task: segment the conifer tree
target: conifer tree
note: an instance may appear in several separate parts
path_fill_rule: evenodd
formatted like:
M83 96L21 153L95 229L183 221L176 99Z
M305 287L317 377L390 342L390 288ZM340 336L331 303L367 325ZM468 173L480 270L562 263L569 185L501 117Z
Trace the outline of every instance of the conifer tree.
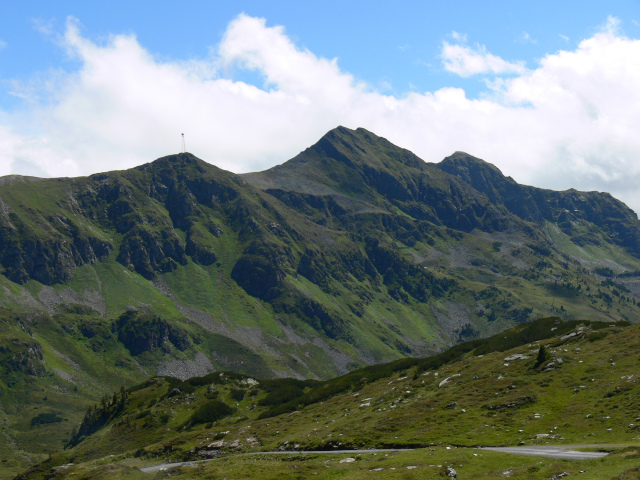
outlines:
M547 361L548 356L547 351L544 345L540 345L540 346L536 362L534 368L536 368L546 361Z

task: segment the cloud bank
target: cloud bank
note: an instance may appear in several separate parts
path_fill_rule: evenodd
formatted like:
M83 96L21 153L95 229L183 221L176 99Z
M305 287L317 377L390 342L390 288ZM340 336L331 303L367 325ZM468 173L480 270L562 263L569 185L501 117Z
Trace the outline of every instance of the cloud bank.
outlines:
M465 45L444 42L442 50L442 58L445 70L464 77L480 74L505 74L512 73L523 74L526 70L522 62L516 63L511 63L486 51L486 47L477 45L475 49Z
M10 112L0 112L0 175L15 173L48 176L72 176L131 167L180 150L180 134L184 132L188 151L222 168L237 172L261 170L293 157L334 126L364 127L417 154L427 161L435 162L460 149L491 162L520 182L549 188L609 191L640 212L637 188L640 183L640 87L640 40L628 39L618 31L615 19L609 19L607 26L572 49L547 55L534 66L504 61L480 46L469 47L460 33L441 45L442 68L459 76L482 75L487 81L487 92L479 99L468 99L463 89L445 88L432 92L412 92L400 97L381 93L341 69L335 59L322 58L297 46L287 35L283 27L268 27L265 20L242 14L232 21L208 58L174 62L155 59L132 35L115 35L99 46L83 37L72 18L59 42L81 67L74 72L47 71L27 84L14 83L13 92L25 100L22 107ZM259 87L239 80L244 73L264 79Z

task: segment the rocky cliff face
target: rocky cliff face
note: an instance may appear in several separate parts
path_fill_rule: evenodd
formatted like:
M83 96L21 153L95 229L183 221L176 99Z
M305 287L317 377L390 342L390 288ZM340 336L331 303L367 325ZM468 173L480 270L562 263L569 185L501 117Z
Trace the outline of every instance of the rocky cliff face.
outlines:
M73 216L54 211L42 212L14 205L0 194L0 203L2 210L0 217L0 263L4 269L4 275L12 281L22 284L31 278L47 285L67 282L72 278L75 268L80 265L95 262L106 257L113 248L112 244L79 225ZM41 181L36 185L27 185L34 182L27 180L24 184L26 190L36 189L41 186L46 189L47 181ZM14 189L20 189L20 185L13 184Z
M500 206L524 220L540 224L545 221L555 223L578 245L589 244L599 245L598 233L605 235L605 241L627 248L636 256L640 254L640 232L637 215L624 204L607 193L593 192L580 192L573 189L562 192L551 191L517 184L513 179L504 176L495 166L462 152L457 152L436 165L442 170L458 177L478 191L486 195L493 204Z
M310 345L317 341L344 342L340 350L360 365L401 355L426 353L458 339L487 334L505 326L557 311L552 295L568 295L576 310L593 309L597 317L608 316L587 291L585 272L595 275L590 281L597 287L596 267L613 267L614 274L640 267L640 223L632 211L606 193L572 191L556 192L519 185L488 163L459 151L437 164L427 164L413 154L365 130L339 127L291 160L264 172L235 176L187 154L171 155L133 169L73 179L38 179L7 177L0 188L0 263L5 279L23 285L41 284L57 287L46 294L49 311L53 292L76 281L76 270L95 264L96 284L88 295L101 296L105 311L116 317L131 307L155 315L167 325L143 322L136 329L159 329L158 338L137 337L132 329L119 330L117 336L133 355L171 344L179 351L185 345L170 333L173 319L163 317L167 301L176 314L209 332L238 342L257 356L269 352L284 369L314 370L298 352L291 362L280 357L280 339L290 327L289 340ZM98 264L113 265L152 282L137 293L116 290L113 273L101 276ZM628 316L631 281L628 286L612 286L607 298L626 297L620 315ZM80 294L58 294L58 299L82 298ZM243 321L255 329L240 331ZM601 249L579 257L589 247Z

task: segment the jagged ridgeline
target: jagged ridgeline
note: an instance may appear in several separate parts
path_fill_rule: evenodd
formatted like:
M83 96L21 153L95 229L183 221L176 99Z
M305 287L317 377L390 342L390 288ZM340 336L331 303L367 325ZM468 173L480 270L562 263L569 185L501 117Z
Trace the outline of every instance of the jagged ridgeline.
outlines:
M325 379L369 364L433 354L454 343L494 334L508 327L547 315L595 320L636 322L640 289L640 224L634 212L606 193L573 191L556 192L520 185L483 160L459 152L434 165L366 130L338 128L288 162L263 172L240 175L226 172L187 153L168 156L133 169L76 178L45 179L11 176L0 179L0 357L2 406L9 430L49 429L38 447L21 440L24 451L44 451L71 431L70 425L105 394L158 373L184 379L218 370L230 370L261 378L282 377ZM26 421L17 420L17 404Z
M5 309L18 313L27 309L33 317L81 313L98 323L115 320L128 310L153 314L168 324L163 335L177 329L185 332L181 352L204 354L200 367L237 368L262 375L324 377L362 365L409 355L425 355L464 338L479 336L550 313L634 320L635 277L618 277L637 268L640 255L640 224L632 211L608 194L572 191L557 192L519 185L490 164L459 151L439 164L427 164L413 154L361 128L355 131L339 127L290 161L263 172L236 176L187 154L169 156L134 169L71 179L40 179L16 176L4 177L1 190L0 260L3 276ZM135 357L171 343L162 338L127 350ZM159 364L142 361L153 371Z

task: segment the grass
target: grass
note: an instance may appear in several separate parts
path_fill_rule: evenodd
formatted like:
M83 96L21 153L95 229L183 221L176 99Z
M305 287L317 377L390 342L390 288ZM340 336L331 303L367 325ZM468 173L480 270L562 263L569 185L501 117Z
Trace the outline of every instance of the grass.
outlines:
M112 254L107 261L92 265L101 280L102 287L101 292L107 306L107 313L115 316L131 306L142 308L149 307L158 314L167 317L177 317L181 316L174 303L150 284L148 280L137 274L126 269L120 264L115 261L115 255Z
M593 245L589 245L580 246L571 241L571 237L562 231L554 224L547 222L545 226L545 231L551 238L556 245L563 251L576 257L600 263L605 259L629 270L636 270L640 268L640 261L633 257L629 257L627 253L620 247L612 245L608 242L603 240L599 246Z
M143 473L138 469L147 463L132 458L118 462L117 458L109 457L98 460L91 466L84 464L71 466L64 472L71 478L112 478L153 480L170 476L185 479L214 478L240 479L247 478L276 479L291 479L314 478L325 479L346 478L355 480L375 478L386 479L443 479L446 467L453 467L459 478L485 479L506 478L521 480L536 478L548 478L564 472L590 480L609 479L637 466L640 456L637 449L623 450L603 459L582 461L559 460L549 461L536 457L512 455L466 448L436 446L407 452L353 454L316 454L312 453L280 455L230 455L219 459L190 466L176 467L159 472Z
M48 373L44 378L30 380L32 387L23 387L25 394L17 395L4 384L3 406L6 418L5 467L13 474L61 447L61 439L67 439L73 426L78 423L88 405L98 403L103 394L119 388L120 384L130 385L144 377L134 360L153 374L156 362L167 360L160 351L134 359L113 339L98 337L89 340L76 332L82 315L65 314L52 320L43 317L31 325L37 340L43 345ZM204 333L197 325L187 322L171 300L160 294L145 278L126 270L111 257L106 262L79 268L70 287L81 293L84 283L96 287L95 278L100 278L101 292L110 313L131 305L143 306L175 321L201 342L179 358L189 358L195 351L216 352L219 356L212 359L217 369L235 368L246 373L268 378L275 371L327 378L334 374L335 365L325 348L308 340L304 346L279 343L277 354L267 351L259 353L220 334ZM356 348L371 351L378 361L399 358L397 340L404 341L420 332L420 337L432 339L435 348L443 344L443 335L434 319L431 306L414 302L406 304L386 301L384 285L365 306L365 314L362 318L350 314L348 289L338 285L340 293L333 297L300 275L297 280L290 278L291 287L349 314L354 335L359 339L355 345L342 341L327 343L356 359L359 354ZM221 266L202 267L191 263L183 270L164 275L177 296L198 304L204 312L211 308L218 318L229 318L241 328L261 328L275 339L285 339L269 304L250 297L222 275L222 289L218 282ZM593 294L600 288L614 299L610 306L595 296L561 300L566 318L576 314L609 321L635 317L637 307L614 296L612 286L604 285L591 275L570 264L567 272L574 280L590 287ZM560 313L558 300L554 311L549 309L550 298L543 285L514 278L500 278L494 283L502 293L498 299L507 298L515 305L531 304L538 315L551 312ZM31 429L29 421L42 412L57 412L69 421L40 426L38 430ZM361 424L371 431L386 431L411 420L393 416L389 422L368 419ZM500 315L494 323L485 320L475 323L481 335L486 335L510 325ZM289 322L302 338L312 338L317 333L308 325L297 318L287 318ZM483 427L472 428L456 442L466 444L488 433ZM471 312L475 307L466 293L456 292L444 300L466 305ZM369 434L360 433L357 425L351 429L353 443L370 442ZM481 293L487 285L463 280L460 284L470 292ZM18 404L25 405L26 421L16 421L17 412L10 407ZM496 441L517 441L502 431L490 432ZM36 298L42 286L33 280L26 286ZM66 355L80 366L80 371L54 353L53 349ZM447 410L442 417L463 428L459 420ZM75 383L62 379L54 369L70 374ZM14 284L9 284L10 295L19 295L22 290ZM403 441L424 441L416 431ZM601 400L599 408L616 398L622 397L615 395ZM94 317L96 323L110 326L110 320ZM399 439L382 435L380 439L386 444ZM497 417L509 420L519 415L508 416L499 410ZM479 421L489 412L482 410L474 418ZM445 311L443 300L432 303ZM363 365L354 361L347 366L351 369ZM212 302L204 292L210 292L218 300ZM563 399L574 394L560 390ZM43 396L32 396L35 387ZM49 402L41 403L46 395ZM623 314L615 312L616 305Z
M582 470L581 478L610 478L636 466L640 457L640 429L636 428L640 384L634 359L640 354L640 326L629 327L574 323L565 325L550 323L536 335L563 331L561 335L530 343L523 329L508 332L491 340L477 342L443 357L452 359L423 371L418 361L371 367L325 383L291 384L291 393L273 397L287 382L275 381L256 384L243 375L218 373L181 383L157 378L131 390L126 410L106 426L71 450L53 455L51 465L74 463L60 478L98 477L107 471L125 478L141 478L137 466L203 458L207 455L224 455L218 460L172 470L172 474L181 478L213 478L221 474L229 478L305 478L317 471L321 478L359 478L373 474L386 478L441 478L437 465L453 465L460 478L497 478L510 469L510 478L546 478L564 471L573 475ZM610 450L615 453L600 460L562 461L476 450L473 446L521 445L551 445ZM187 420L205 409L212 396L236 410L229 417L184 429ZM387 447L419 448L410 452L353 455L355 462L339 463L346 455L322 455L297 451ZM276 416L261 417L276 404L309 395L330 385L344 385L312 404L300 400L297 408ZM538 367L534 367L539 345L545 345L550 359ZM252 456L241 453L287 449L286 456L259 455ZM223 441L221 451L207 446L215 441ZM143 478L159 478L161 472ZM35 470L29 478L40 478Z
M16 326L3 325L5 338L0 339L5 346L7 335L42 344L44 373L38 376L23 375L17 370L3 377L4 382L0 382L0 408L1 434L4 439L0 444L1 471L5 478L14 476L34 462L42 459L48 454L59 450L70 437L71 430L82 418L88 404L99 403L101 395L124 384L132 384L144 378L134 365L124 368L127 356L121 345L107 341L100 345L81 336L69 335L55 319L40 317L29 325L35 332L33 339ZM32 419L44 414L55 414L65 419L60 422L31 425ZM4 383L11 378L15 384ZM74 325L66 323L67 330ZM98 348L98 356L92 347Z

